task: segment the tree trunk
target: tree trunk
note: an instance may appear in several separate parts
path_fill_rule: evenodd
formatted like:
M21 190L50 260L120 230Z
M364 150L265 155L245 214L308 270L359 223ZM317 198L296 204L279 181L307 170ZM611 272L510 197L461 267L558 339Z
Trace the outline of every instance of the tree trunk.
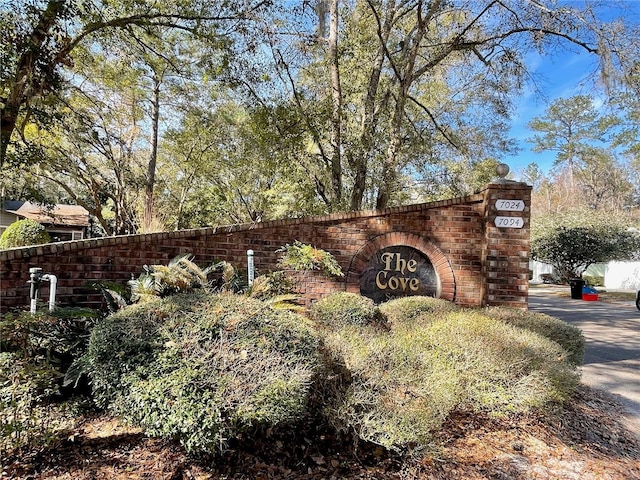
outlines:
M389 144L383 165L380 185L379 185L376 203L376 209L383 209L388 206L392 193L396 190L397 178L398 155L402 142L402 128L405 100L401 97L396 100L396 105L391 123Z
M145 181L145 193L143 223L144 231L149 232L152 228L154 208L154 198L153 200L157 159L159 128L160 104L160 91L161 79L158 74L154 72L153 79L154 86L152 102L152 128L151 149Z
M363 114L360 135L360 151L352 152L350 159L350 165L354 178L354 183L351 197L350 208L355 211L361 210L366 188L366 183L369 165L374 156L374 141L377 124L376 107L376 99L385 56L384 44L388 41L391 29L391 20L396 13L390 9L381 30L380 37L381 44L379 47L376 62L370 74L367 90L363 104Z
M387 207L392 195L397 187L397 182L399 162L398 158L403 140L403 131L405 107L410 94L411 87L417 77L416 68L416 61L418 57L420 47L425 31L425 24L420 7L417 11L416 30L402 42L402 57L395 64L394 69L397 85L394 111L390 122L389 135L389 143L383 165L382 174L376 202L376 209L382 209ZM386 56L392 61L390 52L385 49Z
M20 56L14 76L14 80L0 110L0 168L4 163L12 135L16 128L21 110L29 105L30 101L42 92L44 79L37 77L36 67L42 60L41 50L51 34L51 30L54 26L59 16L63 13L65 6L65 0L50 0L36 25L29 36L27 44L28 46ZM49 63L38 67L52 73L57 65L54 62L60 59L56 58Z
M339 13L338 8L339 0L332 0L330 6L330 29L328 41L329 48L331 83L332 92L331 137L332 152L331 157L331 169L332 187L334 192L335 207L339 208L342 200L342 187L341 142L342 96L339 67L338 50L338 23Z

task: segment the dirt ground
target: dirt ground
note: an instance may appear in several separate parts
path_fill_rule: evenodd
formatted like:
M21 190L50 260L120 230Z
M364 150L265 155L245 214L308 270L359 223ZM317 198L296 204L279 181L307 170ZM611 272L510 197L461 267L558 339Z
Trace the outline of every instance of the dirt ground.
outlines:
M619 422L622 411L612 398L601 392L581 387L571 404L544 415L497 419L460 412L449 418L442 431L438 445L429 452L404 456L393 454L371 444L356 443L348 437L338 438L324 428L310 423L291 430L267 432L257 440L237 439L226 454L218 458L190 457L177 443L145 437L140 431L125 427L115 420L104 416L80 419L74 428L63 433L46 448L19 452L2 459L2 477L19 480L160 479L220 479L393 479L536 480L540 479L577 480L640 480L640 445L636 436L623 428Z

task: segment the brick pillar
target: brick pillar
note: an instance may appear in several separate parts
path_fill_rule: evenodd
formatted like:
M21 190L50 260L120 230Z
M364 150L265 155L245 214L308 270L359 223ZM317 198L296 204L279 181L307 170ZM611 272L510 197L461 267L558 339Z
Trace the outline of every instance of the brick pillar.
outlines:
M482 306L507 306L526 309L528 305L529 259L530 249L530 221L531 187L524 183L505 180L501 180L487 186L484 192L484 223L485 227L482 260L483 283L482 292Z

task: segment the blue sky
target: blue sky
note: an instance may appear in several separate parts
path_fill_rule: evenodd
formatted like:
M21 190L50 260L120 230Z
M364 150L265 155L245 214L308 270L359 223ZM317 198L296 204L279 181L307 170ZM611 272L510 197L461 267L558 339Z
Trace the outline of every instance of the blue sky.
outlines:
M545 172L552 168L556 152L542 152L538 153L531 150L532 144L526 141L535 133L526 126L534 117L543 116L548 104L558 98L564 98L579 94L589 94L599 98L603 92L597 87L597 72L598 64L596 56L585 53L567 53L563 55L551 58L534 53L530 55L527 61L536 76L536 81L541 92L536 92L533 87L526 87L516 106L512 121L510 132L511 137L517 140L521 150L517 155L503 159L510 167L512 172L516 175L530 163L535 162Z
M567 97L580 94L591 95L597 98L603 98L603 91L598 85L598 59L595 55L576 50L557 53L559 54L542 56L535 51L527 56L527 63L533 72L543 96L536 94L533 88L527 87L517 103L510 130L510 136L518 141L521 151L517 154L503 159L510 167L513 174L518 178L521 171L530 163L535 162L545 173L553 167L555 152L533 152L531 143L526 142L534 133L527 127L527 123L537 116L543 116L546 108L554 99ZM640 0L627 0L624 4L633 9L634 19L627 17L627 21L637 21L640 16ZM611 2L612 8L601 12L606 19L615 19L621 12L613 5L618 2ZM569 1L565 3L581 4L581 1Z

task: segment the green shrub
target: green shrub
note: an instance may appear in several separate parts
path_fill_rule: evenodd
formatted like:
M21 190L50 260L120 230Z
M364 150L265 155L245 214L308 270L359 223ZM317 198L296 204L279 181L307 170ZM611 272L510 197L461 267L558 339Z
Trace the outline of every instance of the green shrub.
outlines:
M51 242L49 235L41 224L31 219L24 219L10 224L0 237L0 248L10 248L42 244Z
M597 276L585 275L583 273L582 278L586 283L587 285L595 287L603 287L605 278L601 276Z
M267 299L285 295L290 295L295 293L295 284L284 271L275 271L267 274L256 277L247 292L249 297L261 299Z
M40 443L51 431L50 404L49 400L52 394L56 392L57 371L47 362L31 362L19 352L11 352L5 351L0 353L0 454L3 455L12 449Z
M402 450L430 443L446 416L455 409L487 411L498 416L540 407L550 402L566 400L577 386L579 377L574 366L562 360L566 356L557 344L532 332L526 331L496 320L480 312L462 310L436 313L428 322L402 323L402 328L388 331L353 325L341 325L325 332L323 343L340 379L334 383L348 385L324 397L327 417L336 428L355 431L359 437L395 450Z
M0 453L19 447L44 444L53 431L64 426L66 418L65 405L52 400L59 399L62 378L74 360L84 353L90 330L99 316L97 312L85 309L57 309L52 313L32 315L26 312L18 315L5 314L0 322Z
M131 301L136 302L144 302L159 296L167 296L182 292L186 292L196 289L208 289L209 285L207 276L217 267L224 268L228 266L233 270L231 266L225 262L203 269L193 262L193 255L183 254L177 256L170 261L168 265L158 265L144 266L144 272L138 278L128 282L131 292Z
M447 416L454 410L485 411L497 416L526 411L569 398L580 380L576 367L560 344L521 326L512 312L498 309L466 310L431 298L395 300L384 307L394 320L390 331L378 328L380 313L371 300L344 292L326 297L314 304L313 315L322 325L322 362L319 356L319 337L308 319L287 311L275 311L268 302L228 293L217 294L200 292L176 295L131 306L107 318L94 329L85 361L91 372L96 403L144 428L149 435L179 439L189 451L217 452L224 449L226 439L281 424L290 424L319 405L329 422L338 429L354 432L357 437L399 451L430 444ZM542 332L554 323L536 317L536 321Z
M354 293L344 292L336 292L325 297L319 300L312 305L311 314L314 319L323 324L336 326L351 325L365 325L379 322L382 317L378 308L372 300Z
M379 308L392 326L404 323L410 323L424 315L426 319L437 316L445 312L459 310L460 307L449 301L426 296L408 296L396 298L384 303L380 304Z
M128 307L109 317L94 329L86 359L93 382L96 402L133 423L142 426L149 435L178 439L190 451L218 451L224 448L225 441L241 432L291 422L304 414L311 383L318 365L317 336L308 320L292 312L272 309L262 301L228 293L216 294L203 292L176 295Z
M502 307L492 307L488 311L491 316L495 318L520 328L534 332L551 340L557 343L563 348L566 353L567 361L574 365L582 365L585 351L585 339L580 329L559 319L542 313Z
M330 277L334 276L341 277L344 275L340 266L332 255L324 250L315 248L310 245L296 241L292 244L287 244L278 250L282 255L278 264L281 268L297 270L318 270Z
M57 308L52 312L32 314L25 312L16 315L12 314L5 314L0 321L0 350L15 352L32 364L48 363L58 371L58 375L62 376L71 363L85 353L91 330L101 317L100 312L91 309L69 307L71 308Z

